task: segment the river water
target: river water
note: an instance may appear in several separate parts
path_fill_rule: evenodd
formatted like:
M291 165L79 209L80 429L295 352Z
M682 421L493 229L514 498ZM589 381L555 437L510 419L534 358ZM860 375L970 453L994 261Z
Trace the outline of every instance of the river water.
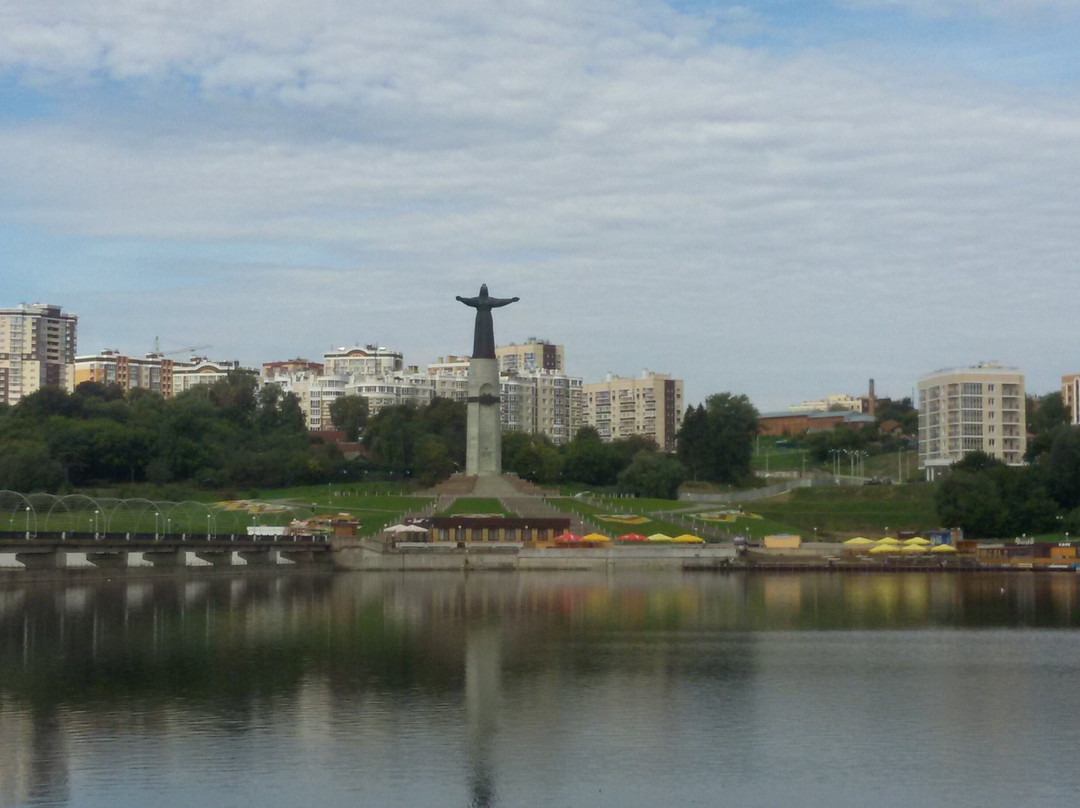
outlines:
M27 582L9 575L0 585L0 806L675 806L1057 806L1075 804L1080 790L1080 576L1064 573L832 573L787 574L261 574Z

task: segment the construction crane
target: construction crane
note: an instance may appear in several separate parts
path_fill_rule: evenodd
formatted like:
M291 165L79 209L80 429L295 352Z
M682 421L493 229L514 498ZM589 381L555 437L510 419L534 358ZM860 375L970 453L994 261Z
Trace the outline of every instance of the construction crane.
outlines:
M179 354L193 354L197 351L211 348L213 345L197 345L188 347L184 347L167 351L161 351L160 346L159 337L155 337L153 351L153 355L160 356L167 356Z

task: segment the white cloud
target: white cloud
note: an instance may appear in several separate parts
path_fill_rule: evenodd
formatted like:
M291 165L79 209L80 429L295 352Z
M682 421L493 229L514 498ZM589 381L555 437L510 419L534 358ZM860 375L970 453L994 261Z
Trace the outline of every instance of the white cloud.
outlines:
M530 304L501 312L500 336L510 340L536 333L565 343L581 374L670 370L691 382L691 397L724 388L748 392L773 404L838 390L895 373L900 395L919 371L995 356L1019 364L1033 356L1073 288L1072 260L1080 246L1073 178L1080 173L1080 109L1074 92L1053 98L943 76L930 87L914 74L816 50L782 57L713 41L708 22L653 5L368 3L204 2L130 2L90 4L0 2L0 61L58 103L58 113L0 124L0 214L11 224L117 245L116 267L127 266L145 329L170 318L177 334L202 312L218 346L236 340L238 356L261 361L359 339L401 345L417 363L468 346L451 298L487 280L496 294L519 294ZM89 276L80 334L112 343L87 317L118 303L116 292L96 297ZM264 323L269 302L323 315ZM1036 323L1017 321L1017 303L1039 311ZM158 273L181 288L159 293ZM1063 293L1047 299L1032 292L1057 286Z

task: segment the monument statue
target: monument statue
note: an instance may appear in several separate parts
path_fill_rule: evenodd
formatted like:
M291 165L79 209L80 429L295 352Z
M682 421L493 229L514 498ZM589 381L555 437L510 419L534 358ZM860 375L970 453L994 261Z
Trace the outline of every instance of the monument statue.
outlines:
M482 283L479 296L470 298L456 296L456 300L476 309L472 358L495 358L495 345L491 312L492 308L502 307L518 301L518 297L504 299L489 297L487 285Z

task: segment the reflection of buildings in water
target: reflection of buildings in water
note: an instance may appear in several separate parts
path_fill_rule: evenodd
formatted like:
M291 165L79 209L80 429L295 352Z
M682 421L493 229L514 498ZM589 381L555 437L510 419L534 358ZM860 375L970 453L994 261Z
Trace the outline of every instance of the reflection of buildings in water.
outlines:
M741 624L743 584L742 576L684 575L656 571L650 574L543 573L537 572L515 573L495 572L460 575L451 573L415 574L387 579L381 594L384 612L406 625L423 625L433 620L457 623L488 619L515 620L534 618L572 623L578 622L630 626L656 624L700 625L720 623L732 628Z
M0 806L23 805L27 803L30 790L31 759L33 747L33 725L30 711L6 705L0 707L0 747L6 751L0 757Z
M0 709L0 747L6 751L0 757L0 805L62 805L70 800L70 789L66 745L60 717L55 709L18 708L5 703Z

